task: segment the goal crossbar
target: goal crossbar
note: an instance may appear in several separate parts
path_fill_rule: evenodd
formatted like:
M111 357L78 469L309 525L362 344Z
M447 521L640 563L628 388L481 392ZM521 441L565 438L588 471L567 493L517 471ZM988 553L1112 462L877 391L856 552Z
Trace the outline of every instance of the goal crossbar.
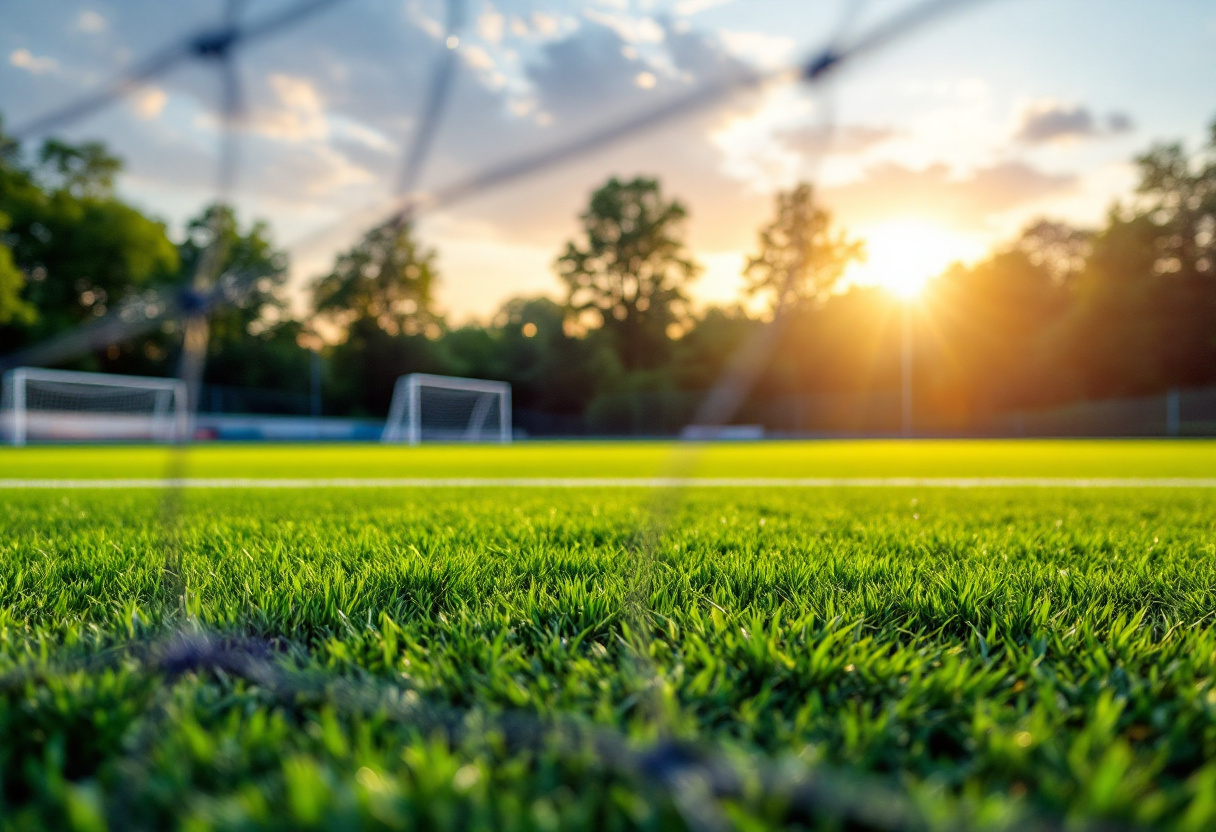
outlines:
M509 443L511 439L511 387L507 382L444 376L422 373L415 373L400 377L395 384L389 415L381 438L383 442L418 444L428 437L426 432L436 433L441 441L484 441ZM430 409L426 400L428 391L458 396L462 393L469 394L459 407L458 422L448 425L427 427Z
M184 438L188 433L189 417L186 382L176 379L19 367L4 373L0 401L0 433L6 434L13 445L25 445L29 438L32 412L46 419L68 425L68 431L87 432L90 419L82 414L99 414L104 412L110 420L122 420L124 415L108 411L88 410L88 401L102 399L114 391L129 390L153 394L146 414L124 417L140 422L134 426L136 433L153 440L168 441ZM77 409L48 409L36 407L30 396L30 385L42 384L56 386L62 396L79 398L81 406ZM129 432L133 425L119 425L118 431L104 432L102 438L130 438L123 431Z

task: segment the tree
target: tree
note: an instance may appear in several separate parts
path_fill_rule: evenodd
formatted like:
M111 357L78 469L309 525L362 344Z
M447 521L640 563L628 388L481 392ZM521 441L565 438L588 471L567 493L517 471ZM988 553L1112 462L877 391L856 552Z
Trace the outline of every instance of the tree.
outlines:
M711 306L702 311L676 344L672 375L680 389L698 391L710 389L729 365L731 359L764 322L751 317L742 306L725 307Z
M865 250L862 241L851 240L843 230L835 231L831 228L831 215L825 210L814 205L812 185L803 182L790 191L778 193L776 197L776 217L759 232L760 253L749 259L744 271L747 295L768 294L774 309L786 301L801 302L824 299L837 285L850 262L865 260Z
M1161 230L1155 267L1159 274L1180 276L1185 279L1195 277L1216 278L1216 123L1213 123L1208 145L1200 153L1188 154L1181 143L1155 145L1136 160L1141 178L1137 190L1144 200L1143 210Z
M286 314L286 300L282 291L288 275L288 255L274 246L268 223L258 219L243 230L232 207L221 204L212 204L187 223L185 237L178 247L181 269L180 282L187 284L191 282L209 248L217 243L220 254L216 275L235 274L248 281L246 291L214 310L211 316L213 337L244 337L252 327L282 319Z
M580 414L595 396L615 383L622 372L618 359L602 338L577 336L568 332L565 324L566 308L547 297L509 299L503 304L492 325L501 373L493 377L503 378L513 383L513 400L522 408L560 414Z
M567 306L576 316L587 317L610 335L613 347L627 369L656 366L669 355L668 328L688 316L687 287L702 270L686 251L682 229L688 213L680 201L664 199L658 180L639 177L625 183L614 177L592 195L588 210L582 215L585 243L570 241L554 265L567 290Z
M1091 255L1075 284L1069 316L1051 348L1069 375L1062 399L1141 395L1162 391L1179 380L1166 374L1160 360L1163 352L1170 349L1180 322L1177 310L1170 310L1166 301L1174 288L1155 269L1159 229L1149 216L1117 207L1110 212L1105 226L1093 238ZM1208 357L1200 353L1194 357L1207 364Z
M452 364L443 339L430 338L422 334L389 333L372 317L358 317L350 323L344 340L329 350L327 406L351 415L383 417L388 411L396 379L402 375L417 372L452 374Z
M63 191L79 199L110 199L113 195L114 179L124 166L120 158L111 155L101 142L89 142L73 145L52 138L45 141L38 154L38 175L43 186L49 191Z
M36 317L36 312L33 306L21 298L25 283L25 278L14 262L10 248L0 240L0 325L16 322L24 324L32 324ZM7 230L10 222L7 215L0 211L0 235Z
M1077 387L1090 397L1153 394L1172 387L1193 387L1216 382L1216 128L1215 124L1207 146L1192 154L1180 143L1156 144L1137 159L1140 175L1135 202L1113 208L1105 228L1092 240L1093 251L1077 285L1077 310L1070 325L1069 358L1078 376Z
M5 240L15 266L24 275L22 301L36 313L21 312L0 328L0 350L12 349L56 335L102 315L127 298L160 283L171 281L178 272L178 254L163 225L113 196L113 180L122 163L98 144L74 146L48 139L32 166L23 165L20 154L8 146L0 156L0 210L11 220ZM4 284L13 287L11 274Z
M1073 300L1072 289L1087 261L1091 234L1059 223L1038 222L1026 228L1019 238L972 266L954 265L934 281L925 298L924 311L932 325L926 337L917 339L924 359L935 349L933 376L962 410L975 414L1050 403L1057 392L1052 383L1058 375L1061 353L1052 347Z
M348 328L356 320L369 320L390 335L423 333L434 329L436 318L432 308L434 286L438 278L435 263L436 251L422 248L414 238L409 224L390 222L372 229L350 250L338 256L332 271L313 284L315 310Z
M1040 220L1024 229L1014 246L1015 250L1025 255L1032 266L1043 269L1056 286L1070 285L1084 269L1092 252L1094 234L1090 231L1076 228L1065 223Z
M219 255L217 275L234 274L246 280L246 290L211 310L206 379L209 383L305 392L307 387L309 354L296 342L304 330L300 322L291 319L284 288L288 275L288 255L276 247L266 222L258 219L243 228L231 206L213 203L187 223L185 237L178 247L182 266L179 281L189 285L212 244L217 242Z

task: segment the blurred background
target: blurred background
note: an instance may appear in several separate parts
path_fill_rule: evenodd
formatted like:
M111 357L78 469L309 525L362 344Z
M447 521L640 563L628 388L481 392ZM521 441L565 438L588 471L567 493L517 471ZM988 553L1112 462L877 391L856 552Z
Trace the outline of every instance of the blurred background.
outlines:
M292 5L278 0L224 3L88 2L13 0L0 39L0 355L14 355L190 283L206 250L224 251L219 271L258 275L248 292L213 310L199 408L204 436L377 438L399 376L416 371L510 382L517 436L665 436L680 433L740 345L770 324L782 284L797 295L764 368L734 421L773 435L1210 435L1216 432L1216 121L1216 9L1204 1L1030 0L963 4L949 19L847 66L822 90L794 83L753 86L655 129L405 223L384 221L406 187L424 196L522 154L537 153L702 89L795 63L817 45L897 14L908 2L795 3L772 0L469 1L455 26L442 2L340 2L235 55L227 88L203 58L131 87L118 103L45 131L20 127L228 14L254 20ZM171 377L180 367L181 322L170 318L154 331L53 363L92 372ZM420 128L435 55L454 54L445 111L426 167L413 183L405 157Z

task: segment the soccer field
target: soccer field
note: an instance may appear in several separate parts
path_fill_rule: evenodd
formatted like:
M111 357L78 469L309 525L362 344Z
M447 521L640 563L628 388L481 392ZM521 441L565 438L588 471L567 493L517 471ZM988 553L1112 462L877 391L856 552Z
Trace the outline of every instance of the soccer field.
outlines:
M1203 440L984 440L860 441L790 441L727 443L693 446L661 442L542 442L495 446L275 445L213 444L191 448L182 475L207 478L507 478L645 478L681 473L699 477L781 478L971 477L1088 478L1216 478L1216 442ZM0 479L153 478L165 476L175 458L170 450L157 446L35 447L0 450Z
M1216 442L867 442L717 444L694 456L691 474L721 481L674 491L616 483L686 472L667 443L554 443L503 447L215 446L191 449L181 476L227 480L226 487L172 492L130 484L169 473L167 453L151 448L32 448L0 451L0 690L0 827L64 828L827 829L1085 828L1106 820L1177 830L1216 829ZM324 486L333 479L446 479L447 486ZM24 488L31 481L93 480L122 487ZM454 479L566 479L566 483L456 483ZM258 478L309 480L308 487L258 488ZM726 479L786 479L784 484L727 485Z

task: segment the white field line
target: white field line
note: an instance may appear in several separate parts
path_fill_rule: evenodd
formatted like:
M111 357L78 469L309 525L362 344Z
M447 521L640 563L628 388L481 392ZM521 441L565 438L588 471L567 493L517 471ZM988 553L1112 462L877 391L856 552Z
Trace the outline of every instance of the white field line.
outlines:
M526 488L659 488L676 487L721 488L757 487L764 488L896 488L918 487L963 489L972 488L1061 488L1078 489L1101 488L1216 488L1216 478L1159 477L1095 478L1000 477L857 477L789 478L740 477L724 478L650 478L572 477L564 478L493 477L489 478L205 478L41 479L0 479L0 489L125 489L148 488L238 489L391 488L472 488L495 487Z

